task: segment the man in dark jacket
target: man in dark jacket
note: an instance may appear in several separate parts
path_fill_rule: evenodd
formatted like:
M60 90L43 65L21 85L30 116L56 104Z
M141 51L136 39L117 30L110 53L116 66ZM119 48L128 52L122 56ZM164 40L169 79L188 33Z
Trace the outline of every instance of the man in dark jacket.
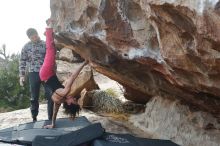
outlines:
M30 101L31 105L30 107L33 120L34 122L35 120L36 122L39 109L39 97L41 81L39 77L39 72L40 68L43 63L46 51L46 47L45 42L41 40L37 32L34 28L29 28L26 33L27 35L30 40L28 43L26 43L22 49L21 54L19 65L19 69L20 85L23 86L25 81L26 71L27 68L28 72L29 81L30 89L30 94L31 92ZM51 99L52 92L50 88L47 85L43 84L45 92L45 97L47 98L48 102L47 111L48 109L48 119L50 120L52 119L53 109L53 102Z

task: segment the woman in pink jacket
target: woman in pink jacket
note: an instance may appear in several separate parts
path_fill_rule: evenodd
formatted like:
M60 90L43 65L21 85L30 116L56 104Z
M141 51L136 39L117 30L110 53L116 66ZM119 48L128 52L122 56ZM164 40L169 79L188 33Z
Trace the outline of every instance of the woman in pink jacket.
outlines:
M60 106L62 102L66 113L70 115L73 119L76 115L76 113L79 113L80 107L77 102L78 99L69 95L70 90L72 84L82 69L88 62L86 61L76 70L71 75L64 86L61 84L56 75L55 69L55 61L56 51L54 43L53 31L52 24L51 20L48 20L48 26L46 29L46 53L43 65L42 66L39 74L42 81L43 81L52 89L53 93L52 97L51 97L54 102L54 107L53 112L52 123L51 125L47 125L43 128L54 128L55 126L56 117Z

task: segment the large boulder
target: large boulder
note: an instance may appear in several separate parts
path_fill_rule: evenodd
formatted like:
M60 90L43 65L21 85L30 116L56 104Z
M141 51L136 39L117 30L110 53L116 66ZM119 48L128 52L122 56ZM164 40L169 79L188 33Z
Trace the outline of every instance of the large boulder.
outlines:
M56 38L58 44L72 49L85 59L90 60L90 65L97 71L118 82L125 87L126 95L127 98L140 103L146 103L150 101L152 97L160 97L165 100L177 101L193 110L202 111L211 114L220 121L220 63L219 59L220 53L220 2L216 0L117 0L51 0L51 11L52 17L55 21L56 29L57 33ZM190 142L190 137L185 136L185 140ZM217 129L217 136L219 133L219 129ZM153 125L160 127L159 122L158 125ZM215 132L210 134L216 134Z
M219 117L220 105L220 75L219 65L220 37L220 31L219 9L217 1L202 0L177 0L179 1L161 0L156 1L152 0L83 0L79 1L73 0L51 0L51 6L52 18L55 20L58 33L56 38L60 44L72 49L83 57L90 60L93 67L98 71L128 87L129 94L133 93L133 100L146 102L152 97L156 95L164 96L171 95L189 105L195 106L203 110L211 113ZM141 96L136 96L137 91L141 93Z

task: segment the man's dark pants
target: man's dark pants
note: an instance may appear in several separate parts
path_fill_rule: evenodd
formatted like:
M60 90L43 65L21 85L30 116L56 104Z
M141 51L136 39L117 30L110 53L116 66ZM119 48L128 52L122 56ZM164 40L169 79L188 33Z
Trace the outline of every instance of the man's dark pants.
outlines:
M30 91L31 95L30 98L31 106L30 106L32 117L33 119L37 117L39 110L39 102L40 86L42 84L44 86L45 96L48 102L47 103L48 119L50 120L52 119L53 111L53 102L51 98L52 94L52 89L51 91L50 87L45 84L41 82L39 75L39 72L30 72L29 75L29 79Z

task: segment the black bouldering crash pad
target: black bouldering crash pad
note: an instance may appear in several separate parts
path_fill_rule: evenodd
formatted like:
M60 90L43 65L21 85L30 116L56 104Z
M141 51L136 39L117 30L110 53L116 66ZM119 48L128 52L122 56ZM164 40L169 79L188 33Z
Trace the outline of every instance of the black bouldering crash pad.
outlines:
M42 127L46 125L51 123L51 121L45 120L34 122L23 124L21 124L17 126L1 130L0 131L0 142L10 143L21 144L31 144L33 140L36 136L57 136L70 133L74 131L76 131L85 127L91 125L91 124L87 119L86 117L79 117L73 120L72 120L64 118L65 119L57 119L56 124L56 128L50 129L43 129Z
M153 139L141 138L133 136L129 134L121 134L105 133L102 137L95 140L94 141L92 145L93 146L178 146L178 145L169 140Z
M88 121L86 117L79 117L74 120L66 119L57 119L56 124L56 128L50 129L43 129L42 127L50 123L52 121L40 121L33 123L34 122L23 124L17 126L0 130L0 145L5 146L9 146L13 144L17 144L19 146L25 146L29 145L36 146L77 146L81 145L85 146L178 146L178 145L169 140L153 139L141 138L133 136L129 134L123 134L105 133L100 123L93 124Z
M95 123L97 124L92 124L76 131L71 132L67 134L63 134L58 136L37 136L33 141L32 146L76 146L82 144L86 144L84 143L89 142L102 136L104 132L104 130L101 125L100 123Z

